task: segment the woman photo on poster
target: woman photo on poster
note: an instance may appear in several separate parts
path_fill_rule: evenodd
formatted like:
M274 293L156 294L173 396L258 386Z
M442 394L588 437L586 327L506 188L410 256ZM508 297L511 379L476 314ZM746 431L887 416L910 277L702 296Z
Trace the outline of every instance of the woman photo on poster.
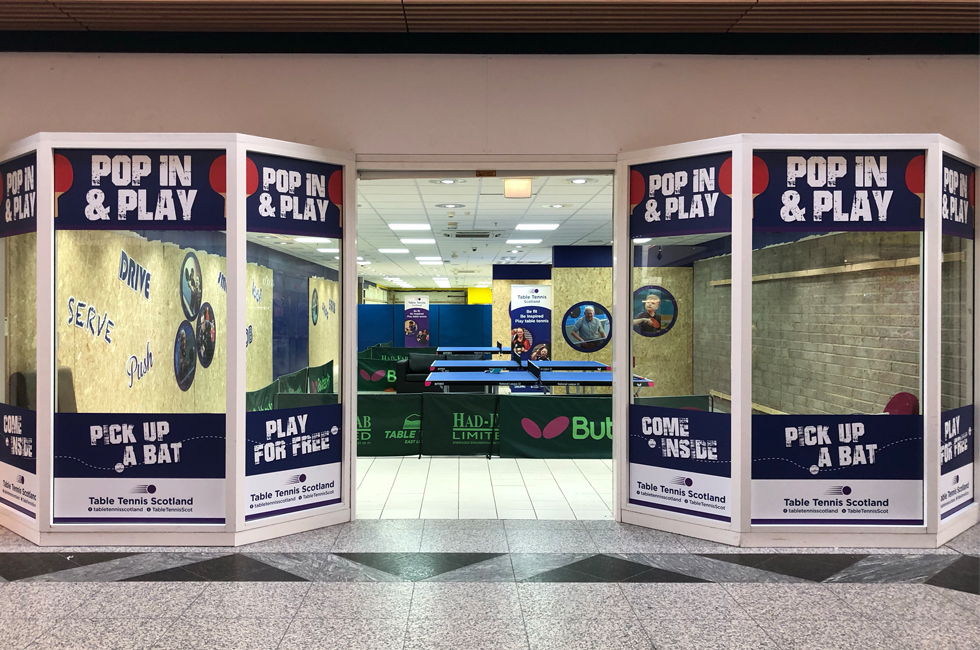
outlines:
M532 341L527 335L526 330L522 327L516 327L512 332L512 349L515 354L521 354L530 350L532 345Z

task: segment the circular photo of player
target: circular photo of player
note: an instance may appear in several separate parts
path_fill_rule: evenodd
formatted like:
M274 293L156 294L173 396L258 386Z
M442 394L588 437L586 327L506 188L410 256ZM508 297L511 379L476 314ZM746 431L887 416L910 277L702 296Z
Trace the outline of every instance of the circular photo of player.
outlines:
M633 294L633 309L632 325L634 332L647 337L656 337L667 333L673 326L676 320L678 309L677 302L670 292L661 286L649 285L636 289Z
M188 252L184 259L181 270L180 285L181 300L184 313L188 320L192 321L196 318L201 305L203 281L200 264L194 252Z
M186 320L181 323L176 334L174 348L174 363L175 377L179 387L183 391L187 391L193 382L196 371L197 361L197 348L194 330L190 323Z
M514 353L520 355L531 351L533 344L533 336L531 332L525 328L519 326L513 328L511 333L512 339L511 346Z
M590 353L595 352L605 347L611 339L611 316L606 308L597 302L580 302L572 306L565 314L562 321L562 333L567 343L574 349L581 352Z
M544 342L536 345L531 349L530 360L535 361L547 361L551 360L550 342Z
M311 304L312 302L311 312L311 316L313 325L316 326L318 322L319 314L319 304L318 293L317 289L313 289Z
M213 359L216 343L216 323L214 310L209 303L204 303L201 307L197 321L196 341L198 358L203 368L209 367Z

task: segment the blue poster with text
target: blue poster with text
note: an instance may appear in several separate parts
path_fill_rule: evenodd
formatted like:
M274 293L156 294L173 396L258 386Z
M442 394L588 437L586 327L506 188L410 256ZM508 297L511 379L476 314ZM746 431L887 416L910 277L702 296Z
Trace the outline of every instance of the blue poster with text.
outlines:
M0 207L3 217L0 221L0 238L36 231L37 225L36 213L37 203L36 180L36 153L31 153L0 163Z
M975 451L974 416L974 407L972 404L955 409L944 411L941 416L940 449L941 466L939 483L940 517L944 519L960 511L974 502L974 455Z
M246 160L246 203L247 227L250 232L258 232L340 238L342 234L343 184L342 166L322 162L249 151Z
M36 473L36 413L31 410L0 403L0 415L3 421L3 443L0 447L0 505L31 519L36 519L37 507L38 479Z
M941 206L943 234L973 240L975 236L976 194L976 167L960 161L945 153L943 159L943 176Z
M694 409L670 408L632 404L630 408L629 467L629 503L646 507L727 522L731 521L731 438L730 415L723 413L712 413Z
M761 150L755 152L753 167L753 229L759 231L787 232L876 231L921 231L923 227L925 188L925 155L923 151L897 150L856 150Z
M522 360L545 361L551 360L552 349L551 336L552 304L552 287L548 285L511 285L510 315L511 321L511 347L514 354L519 355Z
M630 175L630 237L657 237L703 233L730 232L732 220L732 195L731 152L719 153L631 166Z
M57 229L96 230L225 230L226 156L223 150L167 149L107 149L59 149L54 152L55 220Z
M54 522L59 523L178 523L223 524L225 520L225 414L198 413L56 413L54 444Z
M249 521L332 505L341 501L342 408L340 404L331 404L246 413L246 497L248 505L245 520Z
M923 522L923 419L917 415L752 415L752 524L875 525L917 525Z

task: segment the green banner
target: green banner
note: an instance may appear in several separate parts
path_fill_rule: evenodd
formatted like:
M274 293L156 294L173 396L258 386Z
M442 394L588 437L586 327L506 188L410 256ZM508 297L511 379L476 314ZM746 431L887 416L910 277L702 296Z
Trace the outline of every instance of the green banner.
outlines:
M526 395L516 396L506 395L500 397L500 456L505 457L530 458L566 458L599 459L612 458L612 397L599 398L595 397L536 396Z
M409 394L401 395L392 394L388 395L358 395L357 456L405 456L419 453L421 442L421 426L422 394Z
M379 391L394 390L396 374L396 362L368 359L358 359L358 372L357 387L358 391Z
M486 395L424 393L423 398L423 426L422 453L426 455L498 455L500 449L499 434L498 395Z
M638 397L635 397L633 403L637 405L651 406L655 406L667 408L687 408L707 411L711 411L711 397L708 395L689 395L685 396Z
M384 348L375 347L371 349L372 359L382 361L395 361L407 359L409 354L416 354L414 353L435 355L437 348L432 347L418 348L390 347Z
M330 405L338 403L338 395L334 393L304 394L294 394L280 393L275 396L275 409L302 408L314 406Z
M293 373L282 375L278 378L278 393L304 393L308 392L308 385L307 380L309 368L304 368Z
M308 368L309 393L333 393L333 361L331 360L325 364L315 367Z
M246 392L246 408L247 412L273 410L274 401L278 388L278 382L274 381L269 385L256 391Z

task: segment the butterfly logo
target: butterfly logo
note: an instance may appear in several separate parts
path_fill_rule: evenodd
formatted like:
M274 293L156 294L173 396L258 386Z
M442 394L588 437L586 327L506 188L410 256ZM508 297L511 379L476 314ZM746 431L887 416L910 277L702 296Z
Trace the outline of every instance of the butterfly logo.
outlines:
M384 370L379 370L373 373L374 374L369 374L366 370L362 369L359 371L360 377L366 381L373 382L380 381L386 374Z
M546 424L543 430L534 422L528 418L522 418L521 423L523 428L532 438L539 439L539 438L550 439L554 438L563 433L568 426L570 421L568 417L562 416L553 420Z

